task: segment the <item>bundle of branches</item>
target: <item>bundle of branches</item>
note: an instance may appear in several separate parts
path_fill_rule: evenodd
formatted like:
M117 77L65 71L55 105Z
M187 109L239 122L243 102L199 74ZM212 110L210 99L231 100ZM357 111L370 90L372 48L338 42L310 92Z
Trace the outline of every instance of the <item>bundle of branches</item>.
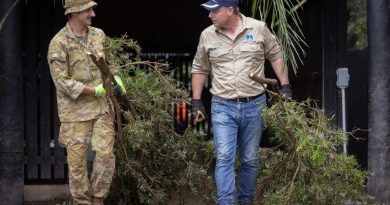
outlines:
M116 96L116 100L122 105L121 118L117 120L119 132L115 149L115 154L117 158L117 166L110 194L107 200L108 204L168 204L173 193L184 201L190 196L198 195L205 200L213 200L213 181L207 172L214 156L212 147L204 139L205 135L190 129L185 130L184 134L175 133L173 111L176 103L181 103L189 100L189 95L172 76L166 64L155 62L141 61L140 55L141 49L138 44L130 39L126 35L120 38L107 38L104 46L106 59L111 69L117 69L127 90L127 94L123 96Z
M125 37L115 39L108 38L105 44L105 56L111 68L117 68L128 91L125 96L119 96L111 100L121 102L123 110L119 110L123 117L117 118L119 135L116 145L117 167L111 192L108 200L113 204L168 204L173 191L181 197L182 202L194 194L205 200L207 204L211 204L215 193L214 182L208 174L210 165L214 160L214 151L212 146L204 141L204 135L187 128L183 134L176 133L173 127L173 112L175 104L189 100L189 95L171 75L166 64L142 61L139 56L141 50L137 43ZM287 100L278 93L267 90L270 94L273 105L263 113L267 128L273 133L274 139L279 145L271 149L262 149L262 156L256 194L256 204L341 204L349 200L356 202L364 202L369 197L363 192L366 173L360 169L354 157L338 153L339 146L348 140L342 131L333 126L332 119L325 115L323 111L315 106L314 101L298 102ZM272 80L266 84L274 84Z
M271 97L272 106L265 110L263 114L267 127L273 135L273 139L278 146L270 149L263 149L261 155L260 173L258 179L256 196L258 203L267 205L268 204L343 204L348 201L361 202L367 201L368 197L364 192L364 185L367 173L359 168L357 161L353 156L338 152L341 145L347 142L347 138L343 131L335 126L330 117L326 116L324 112L316 106L315 102L309 99L303 102L298 102L289 100L277 93L268 90ZM253 79L263 84L263 79L255 78L252 74ZM272 84L276 82L267 81Z

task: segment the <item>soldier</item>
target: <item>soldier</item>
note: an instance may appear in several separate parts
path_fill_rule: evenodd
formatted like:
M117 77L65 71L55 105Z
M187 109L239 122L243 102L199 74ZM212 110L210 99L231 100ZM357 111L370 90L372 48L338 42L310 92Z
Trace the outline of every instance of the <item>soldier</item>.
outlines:
M90 52L103 57L103 43L105 36L104 32L97 28L91 27L91 20L95 15L93 8L98 5L92 0L65 0L65 13L68 17L68 23L51 40L48 51L48 60L53 81L56 87L58 110L61 123L59 141L60 145L66 148L69 171L69 186L75 204L86 204L101 205L109 191L115 167L115 157L113 153L114 135L114 120L111 114L112 108L105 94L99 70L87 54ZM89 180L87 169L87 151L90 143L95 153L92 173ZM126 91L119 77L114 76L120 87L120 91L125 94Z

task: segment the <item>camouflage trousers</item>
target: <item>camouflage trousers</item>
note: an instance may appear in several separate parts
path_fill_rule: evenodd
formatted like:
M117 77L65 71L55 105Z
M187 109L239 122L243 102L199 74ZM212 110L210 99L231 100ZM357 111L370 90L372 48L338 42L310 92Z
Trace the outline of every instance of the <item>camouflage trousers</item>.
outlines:
M115 168L115 157L113 152L114 138L115 133L114 129L113 120L109 115L102 115L102 116L94 120L83 122L79 122L61 123L59 141L60 145L66 147L69 172L69 180L70 190L75 204L87 204L91 205L93 200L99 200L103 201L109 191ZM93 170L90 179L88 178L87 163L87 155L88 147L90 142L95 153L95 158L93 164Z

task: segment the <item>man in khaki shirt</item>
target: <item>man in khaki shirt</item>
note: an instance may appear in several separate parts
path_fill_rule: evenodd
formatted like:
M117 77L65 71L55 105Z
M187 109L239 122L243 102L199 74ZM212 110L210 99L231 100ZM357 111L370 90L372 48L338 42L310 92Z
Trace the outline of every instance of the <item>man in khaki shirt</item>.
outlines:
M195 123L205 111L201 98L202 89L209 74L212 74L212 87L209 91L213 94L211 112L215 147L217 155L215 174L217 189L217 204L232 205L236 201L241 205L253 203L253 195L255 191L256 179L258 172L258 151L262 133L263 124L262 111L266 104L266 98L263 87L249 78L249 73L264 77L264 63L267 58L270 62L281 84L281 91L290 99L292 94L289 83L287 69L283 69L283 61L279 45L275 37L267 27L265 23L245 16L239 13L238 0L211 0L201 5L210 12L209 16L213 24L202 32L196 54L193 62L192 75L192 90L193 94L192 107L193 116L196 116ZM237 145L241 164L241 169L238 174L238 186L237 193L235 193L235 180L234 167Z
M90 26L91 20L95 15L93 8L98 4L91 0L65 0L65 13L69 19L68 23L55 35L50 43L48 53L48 59L51 75L56 88L58 111L61 123L59 141L60 145L65 147L67 151L67 159L69 170L69 186L75 204L102 205L110 187L115 167L115 157L113 152L114 138L114 120L110 113L111 107L102 84L100 71L87 54L103 55L103 43L105 35L102 30ZM91 178L88 178L87 165L87 152L89 144L92 144L92 148L95 152L95 156ZM118 76L116 76L121 92L126 93L123 84Z

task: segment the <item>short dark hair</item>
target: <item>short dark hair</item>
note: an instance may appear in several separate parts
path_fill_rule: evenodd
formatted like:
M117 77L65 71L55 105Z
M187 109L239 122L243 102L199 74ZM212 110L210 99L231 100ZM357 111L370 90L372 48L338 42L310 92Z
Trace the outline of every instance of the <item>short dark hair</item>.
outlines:
M234 14L238 15L240 12L240 11L239 7L233 7L234 10L233 11Z

